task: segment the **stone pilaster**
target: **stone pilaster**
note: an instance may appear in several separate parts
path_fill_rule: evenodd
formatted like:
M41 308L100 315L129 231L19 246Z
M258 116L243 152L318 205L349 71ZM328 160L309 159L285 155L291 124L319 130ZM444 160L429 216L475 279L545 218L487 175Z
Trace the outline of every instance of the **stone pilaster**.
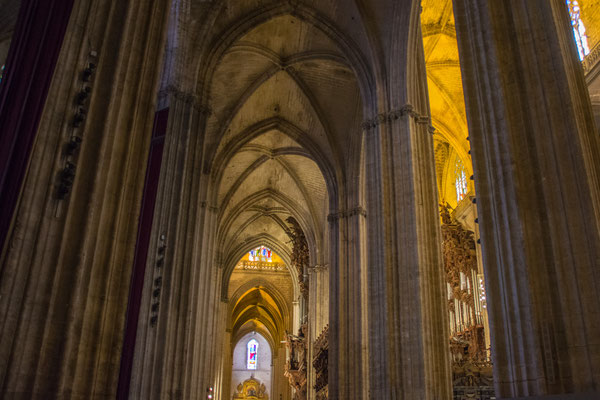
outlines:
M364 280L362 274L366 261L364 246L366 212L363 207L358 206L345 210L341 210L328 215L331 247L329 269L329 311L331 336L337 339L331 343L329 358L330 398L362 399L367 397L368 380L366 348L364 344L363 332L366 321L363 315L366 303L363 293Z
M315 399L315 392L314 388L315 380L315 373L312 364L315 355L314 342L328 322L329 308L329 282L328 275L329 273L327 265L316 265L308 268L309 280L309 296L308 325L309 329L308 354L308 400Z
M496 393L501 398L600 391L600 273L599 209L600 205L600 144L593 127L592 114L581 67L578 61L564 0L546 0L489 2L454 0L456 24L472 151L490 324Z
M162 286L158 296L154 295L154 277L150 272L158 260L149 256L142 310L140 317L134 369L136 378L129 395L141 398L162 398L181 395L188 398L202 395L208 386L214 386L216 362L215 358L217 330L223 328L217 318L219 312L218 289L221 275L218 267L212 263L213 240L216 227L216 211L205 200L209 186L208 175L203 173L202 162L204 139L202 132L207 113L205 107L199 106L194 95L169 87L169 116L158 195L156 204L151 246L149 254L158 254L161 237L167 238L162 269ZM151 303L160 303L155 326L150 325Z
M51 398L115 398L133 253L147 155L150 139L159 71L155 60L161 56L168 13L168 1L108 2L90 1L75 3L33 150L16 217L16 228L1 269L0 294L4 300L0 312L2 323L0 333L2 398L46 399ZM75 174L69 195L62 199L57 198L57 173L65 164L65 145L72 134L82 137L81 146L71 158ZM92 89L84 104L87 117L77 128L73 125L74 99L82 87L82 73L88 65L89 57L94 57L97 68L88 84Z
M270 393L270 398L277 400L291 400L291 390L289 382L281 372L284 371L286 363L286 348L285 344L279 344L279 346L273 354L273 362L272 377L273 383L272 388L272 393Z

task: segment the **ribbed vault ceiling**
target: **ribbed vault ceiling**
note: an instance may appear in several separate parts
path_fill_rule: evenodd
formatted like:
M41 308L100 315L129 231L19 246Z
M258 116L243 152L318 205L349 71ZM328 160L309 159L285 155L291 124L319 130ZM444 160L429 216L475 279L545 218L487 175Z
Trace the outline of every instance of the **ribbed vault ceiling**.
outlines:
M227 265L231 269L242 253L260 243L276 249L285 260L291 252L287 218L293 216L302 226L315 258L318 247L322 248L329 204L329 189L334 182L336 168L351 157L352 150L347 139L351 132L359 131L362 118L359 90L354 74L345 57L333 40L314 26L292 15L280 15L261 23L242 34L224 51L211 74L210 94L212 111L207 124L207 135L214 157L212 172L217 185L215 200L219 210L218 244Z
M229 324L232 334L233 343L239 337L250 331L259 331L271 344L275 350L279 345L280 341L284 339L286 330L289 330L289 305L284 304L285 302L284 295L268 285L258 284L240 292L239 287L230 304Z
M249 321L259 321L267 328L273 338L278 339L283 336L284 323L282 314L275 301L264 288L258 287L250 290L241 297L233 309L232 318L232 328L233 332L237 332L241 327Z

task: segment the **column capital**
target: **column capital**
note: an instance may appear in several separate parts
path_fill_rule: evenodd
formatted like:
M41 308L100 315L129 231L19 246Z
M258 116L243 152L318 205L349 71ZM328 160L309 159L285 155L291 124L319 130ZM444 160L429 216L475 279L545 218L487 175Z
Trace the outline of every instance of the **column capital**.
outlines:
M400 108L385 111L372 118L365 120L362 124L362 128L365 130L370 130L379 126L380 125L396 121L402 118L407 117L413 118L416 123L429 125L432 129L430 116L418 113L415 109L413 105L407 103Z
M219 209L219 207L212 205L208 204L208 202L204 201L203 200L200 204L201 209L202 208L206 208L209 211L213 213L218 213Z
M182 102L191 106L200 113L204 115L208 116L212 114L212 110L209 104L202 102L198 97L196 93L188 91L181 89L174 85L171 84L160 90L158 94L159 98L165 96L171 96L176 99Z
M361 215L365 218L367 216L366 209L361 206L356 207L349 210L342 210L336 213L332 213L328 215L327 220L330 222L334 222L344 218L351 217L357 215Z
M308 273L310 274L318 272L322 270L327 270L329 266L329 264L325 263L323 264L316 264L313 266L309 266L308 269Z

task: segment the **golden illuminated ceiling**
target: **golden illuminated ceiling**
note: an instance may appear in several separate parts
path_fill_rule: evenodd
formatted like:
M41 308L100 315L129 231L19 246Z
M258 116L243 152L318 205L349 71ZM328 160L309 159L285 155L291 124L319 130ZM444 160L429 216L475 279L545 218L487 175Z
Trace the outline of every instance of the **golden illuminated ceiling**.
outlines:
M593 50L596 45L600 42L600 0L578 0L581 10L581 19L585 25L589 48Z
M469 148L467 124L457 43L454 18L451 0L421 0L422 12L421 17L423 40L426 63L432 122L436 129L435 142L435 152L438 187L441 202L449 202L452 207L457 206L454 190L454 166L458 156L465 167L467 176L472 176L472 165L468 154ZM600 42L600 0L578 0L581 10L581 18L586 28L589 48L593 50ZM473 189L471 181L469 189Z
M254 284L248 279L247 272L241 272L237 274L246 275L240 280L236 280L236 288L233 293L229 306L228 328L232 334L232 343L250 331L259 332L271 345L273 349L278 348L280 341L284 339L285 332L291 330L290 315L291 299L266 279L263 273L259 279L264 284ZM242 282L241 286L237 287Z
M449 202L452 206L456 205L454 189L454 167L457 157L464 163L467 176L473 175L469 154L468 132L457 43L452 5L452 0L423 0L421 17L424 49L425 54L432 122L436 130L435 140L436 168L440 200Z
M294 289L292 278L284 260L271 249L271 262L256 260L250 261L248 252L240 259L229 281L228 288L229 317L228 328L232 333L233 342L238 338L250 331L260 332L271 345L275 348L284 337L284 333L290 329L292 301Z
M232 329L235 333L243 326L250 321L257 321L264 324L273 338L280 338L284 327L284 321L280 309L273 298L266 289L260 287L256 287L249 290L241 296L233 308L232 319Z

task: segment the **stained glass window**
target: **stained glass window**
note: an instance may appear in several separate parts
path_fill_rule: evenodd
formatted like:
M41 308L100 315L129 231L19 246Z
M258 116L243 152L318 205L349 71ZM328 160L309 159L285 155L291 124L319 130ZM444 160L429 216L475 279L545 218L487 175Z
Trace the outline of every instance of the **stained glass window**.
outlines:
M457 197L457 202L459 202L465 197L468 192L468 186L467 182L466 173L463 165L459 158L457 159L455 167L455 185Z
M587 41L587 37L584 25L580 18L580 7L577 0L567 0L566 2L568 6L571 19L571 22L580 60L583 60L586 55L590 53L589 47Z
M249 252L249 261L255 261L272 262L272 251L268 248L264 246L261 246Z
M257 362L258 354L257 356L258 346L258 342L254 339L252 339L248 342L247 347L247 369L252 370L256 370L257 368Z

